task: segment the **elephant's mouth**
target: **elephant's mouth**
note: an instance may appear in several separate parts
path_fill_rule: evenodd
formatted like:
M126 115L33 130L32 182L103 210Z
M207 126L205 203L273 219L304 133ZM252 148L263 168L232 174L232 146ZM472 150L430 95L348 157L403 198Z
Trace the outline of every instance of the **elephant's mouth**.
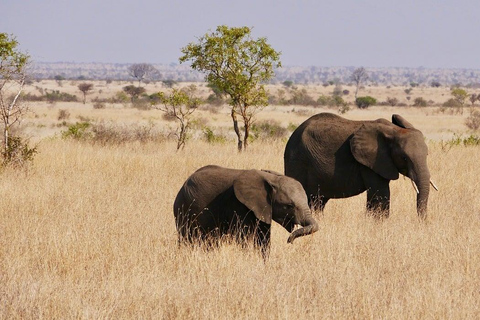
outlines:
M290 233L294 230L295 226L294 219L287 219L289 220L285 220L280 224Z

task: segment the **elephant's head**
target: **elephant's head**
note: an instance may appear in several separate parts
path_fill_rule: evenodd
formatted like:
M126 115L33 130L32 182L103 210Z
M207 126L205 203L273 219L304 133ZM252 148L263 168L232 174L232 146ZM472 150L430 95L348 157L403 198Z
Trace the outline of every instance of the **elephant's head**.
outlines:
M397 115L392 115L392 123L382 119L374 122L366 122L354 133L350 143L352 153L356 160L362 164L368 167L384 178L390 180L398 179L399 173L411 179L417 192L417 212L420 217L425 217L429 193L429 184L431 183L429 170L427 164L427 159L428 149L423 134L401 116Z
M265 223L271 224L272 219L285 228L291 234L288 240L289 243L293 242L295 238L313 233L318 230L318 224L312 216L304 189L299 182L293 179L276 173L256 170L248 170L237 177L233 184L234 192L238 200L253 212L258 219ZM296 224L300 225L303 227L292 232Z

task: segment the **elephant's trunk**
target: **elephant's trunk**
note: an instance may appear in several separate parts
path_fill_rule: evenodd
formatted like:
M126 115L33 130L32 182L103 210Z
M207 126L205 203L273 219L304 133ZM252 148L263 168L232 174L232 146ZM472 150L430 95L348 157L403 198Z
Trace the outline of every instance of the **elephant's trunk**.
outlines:
M427 176L416 179L415 182L418 188L417 203L417 212L419 217L423 219L425 219L427 214L427 207L430 188L430 177L428 174Z
M292 232L287 241L289 243L293 243L294 240L298 237L299 237L311 234L319 230L318 222L315 220L310 212L307 213L309 214L305 214L303 219L298 223L303 227Z

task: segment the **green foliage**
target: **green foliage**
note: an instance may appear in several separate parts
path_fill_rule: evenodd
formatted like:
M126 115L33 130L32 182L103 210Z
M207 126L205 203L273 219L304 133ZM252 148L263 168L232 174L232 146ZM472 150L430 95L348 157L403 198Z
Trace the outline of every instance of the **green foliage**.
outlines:
M156 108L166 113L165 115L178 121L178 126L176 134L177 138L177 150L184 148L186 142L188 138L188 132L191 126L191 115L197 108L203 102L198 98L194 96L196 90L196 86L191 86L183 90L173 89L169 95L163 92L157 92L158 100L162 105Z
M304 88L300 90L299 90L295 88L291 91L292 98L288 101L288 104L294 105L311 106L315 106L316 104L315 100L308 94L306 89Z
M377 102L378 101L374 98L370 96L366 96L362 97L358 97L355 101L355 105L356 104L358 108L363 109L367 108L372 105L375 105Z
M230 28L224 25L217 27L214 32L208 33L198 39L198 43L191 43L181 49L183 55L179 59L180 63L190 61L192 69L206 73L205 79L208 83L229 97L229 103L232 107L232 118L237 136L239 150L243 150L243 145L247 146L249 129L256 111L268 104L268 96L264 84L273 77L275 68L281 67L279 60L280 53L275 51L267 42L266 38L252 39L251 34L251 29L247 27ZM245 133L243 142L238 128L237 113L241 115L244 125Z
M36 146L31 148L28 143L28 141L26 141L20 137L16 136L11 136L8 140L7 148L3 153L3 166L11 166L16 168L23 167L28 163L33 162L34 158L38 151Z
M467 91L461 88L457 87L451 89L451 94L456 101L462 106L466 103L465 102L469 95L468 95Z
M444 151L447 150L447 151L454 146L463 146L465 147L480 146L480 136L474 135L473 134L469 136L465 137L462 137L464 136L458 134L454 134L454 137L450 140L445 141L441 141L441 146Z
M92 133L89 130L89 129L91 125L89 122L78 122L69 126L68 126L67 130L62 132L62 138L65 139L85 140L92 137Z
M208 143L217 144L222 144L226 142L227 141L226 137L222 135L218 135L214 133L212 129L208 127L204 127L203 130L203 132L205 139Z
M7 81L17 79L20 74L24 73L26 67L30 59L29 55L23 53L18 50L18 43L15 37L9 35L5 33L0 33L0 77L3 81Z
M263 121L258 123L254 123L251 128L252 135L251 136L252 141L257 139L264 140L272 140L286 138L289 132L288 132L287 128L281 127L280 123L274 120Z
M59 90L53 90L50 92L46 92L45 97L45 99L49 102L57 102L61 101L62 102L74 102L78 101L76 95L72 95L64 92L60 92Z
M128 85L128 86L123 87L123 91L128 95L131 97L131 101L132 103L142 94L146 92L145 88L132 85Z

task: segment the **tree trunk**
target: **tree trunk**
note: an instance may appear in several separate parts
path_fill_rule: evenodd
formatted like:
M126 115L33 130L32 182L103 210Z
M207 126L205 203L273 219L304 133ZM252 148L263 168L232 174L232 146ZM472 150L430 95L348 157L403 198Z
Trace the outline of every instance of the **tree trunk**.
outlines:
M244 150L246 150L248 145L248 141L250 129L250 123L245 120L244 125L244 140L243 142Z
M241 152L243 148L243 145L240 132L238 125L238 122L235 109L236 108L232 107L231 115L233 122L234 130L237 136L238 144L238 151Z

